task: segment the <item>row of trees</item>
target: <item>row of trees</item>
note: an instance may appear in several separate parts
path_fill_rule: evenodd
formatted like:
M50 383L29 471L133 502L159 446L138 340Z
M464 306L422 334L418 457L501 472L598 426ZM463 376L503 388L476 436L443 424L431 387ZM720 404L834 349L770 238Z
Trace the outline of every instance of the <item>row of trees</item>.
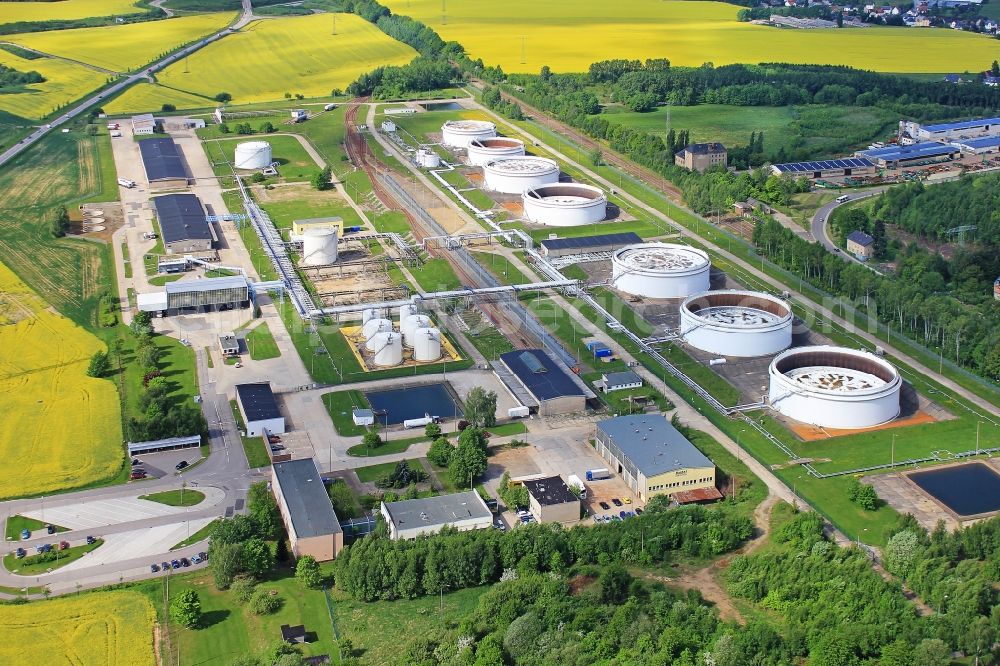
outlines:
M273 567L276 560L284 560L288 557L279 510L266 482L259 482L251 485L248 491L246 503L248 513L221 520L213 527L210 539L209 561L216 587L221 590L228 589L240 576L253 580L261 580ZM274 549L270 544L271 540L277 544Z
M348 86L347 93L352 96L363 96L370 95L377 99L387 99L398 98L410 92L423 92L448 87L456 74L447 61L433 58L420 57L403 66L384 66L363 74Z
M561 572L573 564L610 564L615 562L649 564L662 561L674 552L691 556L712 556L732 550L752 534L752 523L747 518L721 508L707 509L700 507L666 510L667 504L657 499L651 502L643 515L623 523L566 529L552 524L532 524L506 532L487 530L464 532L445 531L439 535L408 541L392 541L380 533L369 535L344 550L335 561L335 576L338 587L361 600L409 598L497 582L506 569L516 569L521 572Z

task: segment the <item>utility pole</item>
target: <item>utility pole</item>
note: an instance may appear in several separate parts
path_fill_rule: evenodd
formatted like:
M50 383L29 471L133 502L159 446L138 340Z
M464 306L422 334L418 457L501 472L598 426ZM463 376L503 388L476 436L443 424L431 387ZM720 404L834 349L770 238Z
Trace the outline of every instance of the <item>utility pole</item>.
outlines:
M521 38L521 55L520 64L526 64L526 36L522 35Z
M335 35L337 34L337 14L333 12L332 18L333 16L333 30L332 34Z

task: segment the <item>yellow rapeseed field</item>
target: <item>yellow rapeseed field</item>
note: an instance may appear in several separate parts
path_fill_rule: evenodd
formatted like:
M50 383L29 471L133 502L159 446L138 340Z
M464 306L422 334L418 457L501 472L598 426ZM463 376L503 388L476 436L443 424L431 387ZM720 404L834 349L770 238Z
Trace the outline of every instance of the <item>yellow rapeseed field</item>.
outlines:
M18 605L0 605L0 663L11 666L34 664L72 664L78 666L153 666L156 662L153 643L154 610L150 601L140 593L131 591L109 591L64 597Z
M716 64L775 62L846 65L878 71L924 73L984 70L1000 53L997 41L985 36L945 29L885 28L810 30L781 29L738 22L735 18L740 8L727 3L684 0L576 0L570 4L553 0L507 0L501 3L485 3L479 0L449 0L444 5L438 0L385 0L390 10L425 22L447 40L457 40L475 57L510 72L537 72L544 64L559 72L584 71L594 61L615 58L643 59L663 57L680 66L697 66L709 61Z
M280 100L286 92L311 97L328 96L333 88L343 89L362 73L381 65L401 65L410 61L418 54L408 46L390 38L373 25L352 14L338 14L336 20L337 34L333 34L333 18L328 14L261 20L193 54L186 63L180 62L158 74L157 78L163 85L210 98L223 91L230 93L236 104ZM212 105L212 101L192 102L189 94L176 94L167 88L147 87L128 91L105 107L110 112L158 109L163 102L173 103L179 108Z
M30 119L40 119L51 113L56 107L75 100L104 83L108 76L94 69L53 58L23 59L6 51L0 50L0 64L25 72L36 71L46 78L45 82L28 86L23 92L0 94L0 110Z
M129 88L122 94L103 105L103 109L110 114L133 113L144 111L159 112L165 102L173 103L177 109L213 108L219 104L208 96L202 96L184 92L150 83L139 83Z
M0 24L29 21L72 20L94 17L99 17L137 13L142 10L135 6L135 0L62 0L58 2L45 1L41 2L4 2L0 7Z
M116 72L126 72L140 67L177 47L224 28L235 16L230 12L217 13L178 17L156 21L120 25L8 35L3 39L43 52L75 60Z
M91 354L105 348L101 341L65 317L54 312L9 269L0 263L0 461L0 499L76 487L111 476L120 468L123 460L119 402L114 385L109 380L86 377L86 371Z

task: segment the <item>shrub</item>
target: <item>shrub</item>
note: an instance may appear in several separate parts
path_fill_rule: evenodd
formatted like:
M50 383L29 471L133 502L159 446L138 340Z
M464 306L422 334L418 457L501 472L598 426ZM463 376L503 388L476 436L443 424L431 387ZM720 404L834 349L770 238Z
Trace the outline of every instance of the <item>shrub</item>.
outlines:
M282 607L282 599L275 593L276 591L262 588L258 588L252 595L247 606L251 612L256 615L268 615L276 612Z
M239 576L230 584L230 589L234 600L241 605L246 605L251 599L257 587L257 583L253 578L245 576Z

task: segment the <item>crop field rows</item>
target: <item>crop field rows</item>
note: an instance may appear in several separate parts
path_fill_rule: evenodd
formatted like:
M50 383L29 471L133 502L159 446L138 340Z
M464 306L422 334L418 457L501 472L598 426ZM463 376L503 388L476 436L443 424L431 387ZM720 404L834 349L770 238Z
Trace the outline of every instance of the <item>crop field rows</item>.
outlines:
M132 14L142 11L135 4L134 0L62 0L58 2L35 1L23 2L4 2L3 10L0 14L0 25L11 23L62 20L74 20L95 17Z
M845 65L885 72L938 72L983 70L996 58L996 42L986 36L946 29L903 29L887 27L804 30L780 29L736 21L739 6L696 0L627 0L610 4L596 0L580 0L571 6L552 0L518 0L486 6L472 0L453 0L445 6L436 0L387 0L389 9L426 23L446 40L457 40L475 57L490 65L499 65L507 72L537 72L544 64L559 72L583 72L595 61L617 58L640 59L667 58L676 66L699 66L707 62L716 64L775 62Z
M100 87L108 77L107 74L85 66L54 58L44 57L30 60L22 58L7 51L0 50L0 64L24 72L36 71L46 79L44 82L26 86L19 92L8 91L0 96L0 109L21 117L32 119L40 119L55 111L59 107L77 99L86 92Z

